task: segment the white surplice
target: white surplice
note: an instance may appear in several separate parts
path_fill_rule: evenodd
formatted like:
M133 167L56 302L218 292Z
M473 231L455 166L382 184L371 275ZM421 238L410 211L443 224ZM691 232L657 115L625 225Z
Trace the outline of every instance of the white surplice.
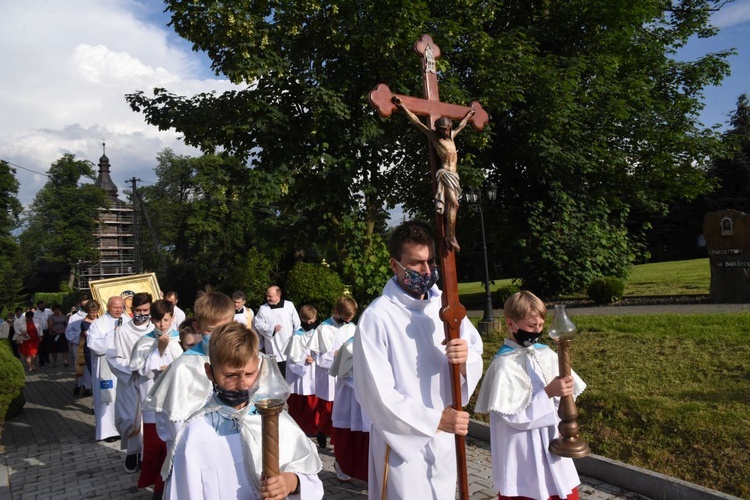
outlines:
M148 393L143 405L144 411L151 411L155 413L156 426L159 437L169 445L173 442L176 435L186 419L196 411L203 407L213 391L212 385L205 372L205 363L209 362L208 349L210 335L204 335L201 342L175 359L169 366L158 378Z
M115 349L114 339L117 331L120 327L116 326L119 320L106 313L91 324L87 336L87 345L91 352L92 374L92 387L96 426L96 439L100 440L110 437L119 436L119 431L115 423L115 401L117 378L113 373L106 358L106 353ZM126 318L120 318L124 322Z
M353 358L353 336L336 349L336 355L330 371L332 375L336 376L336 392L332 412L332 427L370 433L372 422L356 399L354 387Z
M556 456L549 451L550 442L559 435L557 427L560 421L557 412L560 398L549 398L544 389L559 373L557 353L542 343L525 348L507 338L487 371L475 407L477 412L490 414L491 448L494 486L503 496L521 496L540 499L546 499L554 495L565 498L580 482L572 459ZM575 398L587 387L576 373L572 372Z
M164 353L160 353L158 347L158 339L162 333L155 329L139 339L133 348L130 361L130 368L136 376L135 383L139 397L143 423L156 424L156 416L154 410L146 410L143 404L156 379L162 372L162 368L169 365L183 353L179 340L179 333L173 330L170 334L170 340Z
M283 348L291 335L301 326L301 321L293 303L285 300L274 306L270 306L266 303L260 306L259 310L253 321L253 324L258 333L262 336L267 354L276 356L276 362L281 362L286 361L286 357L283 352ZM281 325L281 330L275 333L275 325Z
M299 327L288 340L283 350L287 360L286 371L286 381L289 385L292 394L302 395L306 396L315 395L316 384L315 383L315 364L306 364L307 357L310 353L307 347L310 340L315 333L315 328L307 331Z
M141 453L143 439L139 411L140 403L138 390L136 384L136 378L129 366L132 349L138 340L154 328L149 320L142 325L137 325L131 320L122 325L114 337L114 348L107 350L105 357L113 373L117 378L115 409L115 422L121 438L120 444L121 448L127 450L128 455ZM134 430L138 432L132 436Z
M337 322L332 316L319 325L309 345L315 364L316 396L326 401L335 401L336 378L330 375L330 368L333 362L336 349L352 336L356 326L351 323L345 324Z
M191 417L180 432L162 470L162 476L168 476L165 492L167 499L187 500L192 499L242 499L253 500L259 498L262 450L262 432L260 415L254 413L252 405L240 410L227 406L215 398L211 398L206 406ZM323 486L318 474L322 465L316 449L289 415L283 410L279 415L279 471L296 473L300 482L300 494L290 495L290 499L313 500L322 498L324 493Z
M443 410L452 404L449 363L442 343L445 338L444 327L439 315L441 307L441 291L434 285L424 300L416 299L401 289L394 276L386 285L381 296L372 303L361 316L354 339L354 381L356 398L371 419L368 492L371 499L381 499L386 450L390 446L387 498L454 499L457 479L454 434L437 431ZM466 378L461 377L462 403L467 403L482 374L482 341L476 329L465 317L460 327L460 337L468 342L469 354L466 364Z

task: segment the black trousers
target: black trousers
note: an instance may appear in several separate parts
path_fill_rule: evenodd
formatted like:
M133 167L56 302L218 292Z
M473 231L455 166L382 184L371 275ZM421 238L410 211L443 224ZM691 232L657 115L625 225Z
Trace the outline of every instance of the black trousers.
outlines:
M50 362L49 356L51 348L51 342L52 338L50 334L49 330L43 330L43 336L41 339L39 349L39 360L40 366Z

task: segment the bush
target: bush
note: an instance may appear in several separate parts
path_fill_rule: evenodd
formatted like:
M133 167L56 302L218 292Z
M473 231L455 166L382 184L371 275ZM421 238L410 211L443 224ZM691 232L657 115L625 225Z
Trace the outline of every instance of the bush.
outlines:
M39 292L34 295L33 301L33 305L36 306L37 302L40 300L46 301L45 302L46 307L51 309L54 304L60 304L61 308L68 294L67 292ZM63 314L64 314L68 311L62 310Z
M511 295L520 291L520 287L514 284L503 286L498 288L495 293L495 303L499 305L500 308L503 308L506 301Z
M19 359L14 357L11 350L9 342L3 339L0 343L0 423L19 414L25 404L25 400L23 392L25 381L24 369Z
M286 291L286 297L298 307L307 304L314 306L318 312L319 319L324 319L330 314L337 299L343 295L344 286L338 274L321 264L298 262L289 272L287 279Z
M602 277L594 280L587 286L587 296L598 305L608 304L617 301L623 296L625 283L622 279L614 277Z

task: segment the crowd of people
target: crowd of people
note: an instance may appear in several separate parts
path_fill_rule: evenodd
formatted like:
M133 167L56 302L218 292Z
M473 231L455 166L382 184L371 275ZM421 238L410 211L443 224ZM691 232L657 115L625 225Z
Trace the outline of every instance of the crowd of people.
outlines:
M113 296L103 306L85 296L67 319L56 304L48 313L43 302L33 311L19 310L0 327L0 334L16 346L29 371L48 362L68 364L68 351L77 374L74 395L93 395L97 440L121 443L125 473L139 473L138 488L153 487L154 498L323 498L318 450L333 446L336 476L342 482L355 477L368 482L369 499L455 498L457 476L454 435L468 434L469 413L452 408L451 365L458 365L462 402L468 402L483 373L481 336L466 317L460 325L460 338L446 340L440 315L441 303L434 238L427 225L413 220L396 227L389 242L390 264L394 276L354 324L359 309L353 297L338 298L329 317L322 319L311 304L296 308L277 285L268 288L265 302L255 313L245 305L245 292L237 291L231 297L214 291L200 292L190 318L177 307L178 295L171 291L157 301L147 293L133 294L127 313L121 296ZM556 353L539 342L547 316L544 302L524 290L510 297L503 308L508 336L484 376L475 409L490 414L493 481L500 498L577 499L580 482L572 461L549 453L549 444L557 434L559 397L578 394L586 387L577 374L559 377ZM276 363L292 392L279 419L279 476L262 476L261 419L252 399L263 363Z

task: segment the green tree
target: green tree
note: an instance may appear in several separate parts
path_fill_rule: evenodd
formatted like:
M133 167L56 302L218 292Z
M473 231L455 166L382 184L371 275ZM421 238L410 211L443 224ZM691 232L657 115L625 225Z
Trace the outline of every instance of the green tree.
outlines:
M68 289L72 289L74 283L76 266L79 261L90 261L98 259L98 251L95 247L95 234L98 230L100 209L107 207L108 202L105 191L93 184L80 184L82 179L96 179L93 164L87 160L76 160L74 154L65 154L52 164L48 172L48 180L36 196L24 215L25 227L20 237L22 251L31 266L31 274L35 273L44 263L63 263L69 270ZM27 276L27 282L31 281L31 276Z
M723 135L723 140L731 148L726 156L716 159L709 170L709 175L717 180L719 186L717 190L706 198L712 210L733 209L746 212L750 211L750 101L746 93L737 98L737 106L730 118L730 127Z
M342 213L364 222L363 246L373 241L371 236L384 230L386 211L401 202L409 213L432 220L433 215L424 138L399 115L386 123L367 105L366 96L376 83L386 82L395 93L422 95L419 62L408 50L421 33L431 33L443 52L438 64L442 100L464 104L480 100L491 115L491 126L482 134L461 134L460 174L468 186L480 182L484 169L499 186L498 225L508 231L496 236L507 250L502 260L514 267L526 286L546 295L582 289L594 276L622 276L640 251L644 227L627 227L628 214L634 210L663 213L672 199L694 197L707 188L704 173L707 161L721 146L714 131L700 129L697 121L703 87L719 83L728 72L727 51L707 55L693 62L676 62L672 56L691 36L708 37L716 33L707 21L722 0L643 0L574 0L570 2L460 2L440 0L420 3L341 1L327 4L285 1L270 3L234 0L219 3L167 1L175 31L211 57L213 70L247 86L245 90L183 97L158 88L151 97L140 91L126 97L133 109L161 128L176 128L189 143L211 153L220 148L250 161L251 166L287 188L277 198L281 213L298 213L294 233L310 238L312 230L340 240L348 231ZM545 232L557 226L554 238Z
M246 276L248 271L240 272L238 262L252 260L249 249L264 243L255 236L266 229L266 219L275 219L274 214L259 203L276 187L254 172L241 162L231 156L206 155L196 158L176 154L168 148L158 154L155 170L158 180L156 184L138 189L162 251L169 260L164 286L175 289L186 297L205 284L250 290L251 284L237 279L239 275ZM158 263L150 246L144 244L144 263L146 268L156 268ZM264 249L270 258L275 254L271 249Z
M3 278L3 285L0 289L0 309L4 306L11 308L17 304L21 287L21 281L15 261L18 255L18 244L12 232L19 226L19 216L22 210L22 206L17 198L19 183L15 175L16 171L5 161L0 160L0 274Z

